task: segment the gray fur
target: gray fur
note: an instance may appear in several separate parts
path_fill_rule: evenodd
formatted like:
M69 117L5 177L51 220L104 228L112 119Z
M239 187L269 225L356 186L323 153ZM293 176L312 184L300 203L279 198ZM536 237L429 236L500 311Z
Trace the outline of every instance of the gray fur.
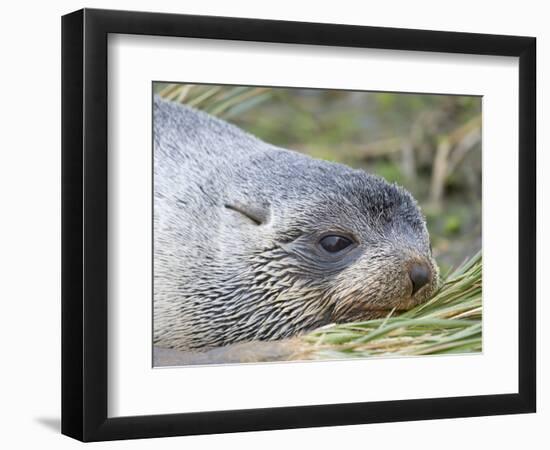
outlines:
M392 309L407 309L426 300L437 286L437 267L432 259L425 222L414 199L407 191L376 176L342 165L319 160L265 143L234 126L194 109L155 98L154 103L154 342L157 346L182 350L206 349L249 340L272 340L290 337L329 323L362 320L387 314ZM359 243L342 257L324 254L317 244L321 235L332 232L346 233ZM422 261L432 268L432 281L412 297L407 268L411 261Z

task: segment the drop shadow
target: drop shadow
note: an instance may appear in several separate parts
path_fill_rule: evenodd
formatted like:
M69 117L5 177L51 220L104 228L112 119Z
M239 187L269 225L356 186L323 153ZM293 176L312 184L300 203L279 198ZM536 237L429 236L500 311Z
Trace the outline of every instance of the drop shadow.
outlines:
M60 418L56 417L38 417L40 418L35 418L35 422L36 422L47 428L51 431L55 431L56 433L60 433L61 431L61 422Z

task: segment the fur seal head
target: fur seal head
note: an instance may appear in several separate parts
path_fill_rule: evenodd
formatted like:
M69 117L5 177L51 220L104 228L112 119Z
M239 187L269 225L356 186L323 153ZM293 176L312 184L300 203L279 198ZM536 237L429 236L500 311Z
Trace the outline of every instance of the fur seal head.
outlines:
M185 350L204 349L252 340L272 340L290 337L326 324L357 321L386 316L393 310L404 311L427 300L438 287L438 268L431 254L430 241L424 218L411 194L404 189L377 176L339 164L323 161L264 143L228 124L201 113L178 107L174 113L184 116L165 132L164 126L156 130L155 145L155 265L154 340L157 346ZM185 166L180 176L173 166Z

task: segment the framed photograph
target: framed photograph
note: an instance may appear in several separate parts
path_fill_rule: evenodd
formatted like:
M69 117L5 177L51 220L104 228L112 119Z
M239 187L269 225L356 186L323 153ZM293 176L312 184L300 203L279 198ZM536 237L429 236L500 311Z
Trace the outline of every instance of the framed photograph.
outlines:
M311 23L84 9L62 17L62 433L83 441L94 441L535 412L536 404L536 274L535 38Z

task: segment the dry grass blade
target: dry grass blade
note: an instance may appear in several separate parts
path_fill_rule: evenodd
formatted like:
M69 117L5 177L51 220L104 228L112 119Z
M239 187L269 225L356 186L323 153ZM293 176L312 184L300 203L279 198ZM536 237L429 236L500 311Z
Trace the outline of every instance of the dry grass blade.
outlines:
M162 97L166 99L182 103L208 112L213 115L225 118L233 117L247 110L268 99L271 94L269 88L249 87L230 87L203 85L181 84L165 84L156 92Z

